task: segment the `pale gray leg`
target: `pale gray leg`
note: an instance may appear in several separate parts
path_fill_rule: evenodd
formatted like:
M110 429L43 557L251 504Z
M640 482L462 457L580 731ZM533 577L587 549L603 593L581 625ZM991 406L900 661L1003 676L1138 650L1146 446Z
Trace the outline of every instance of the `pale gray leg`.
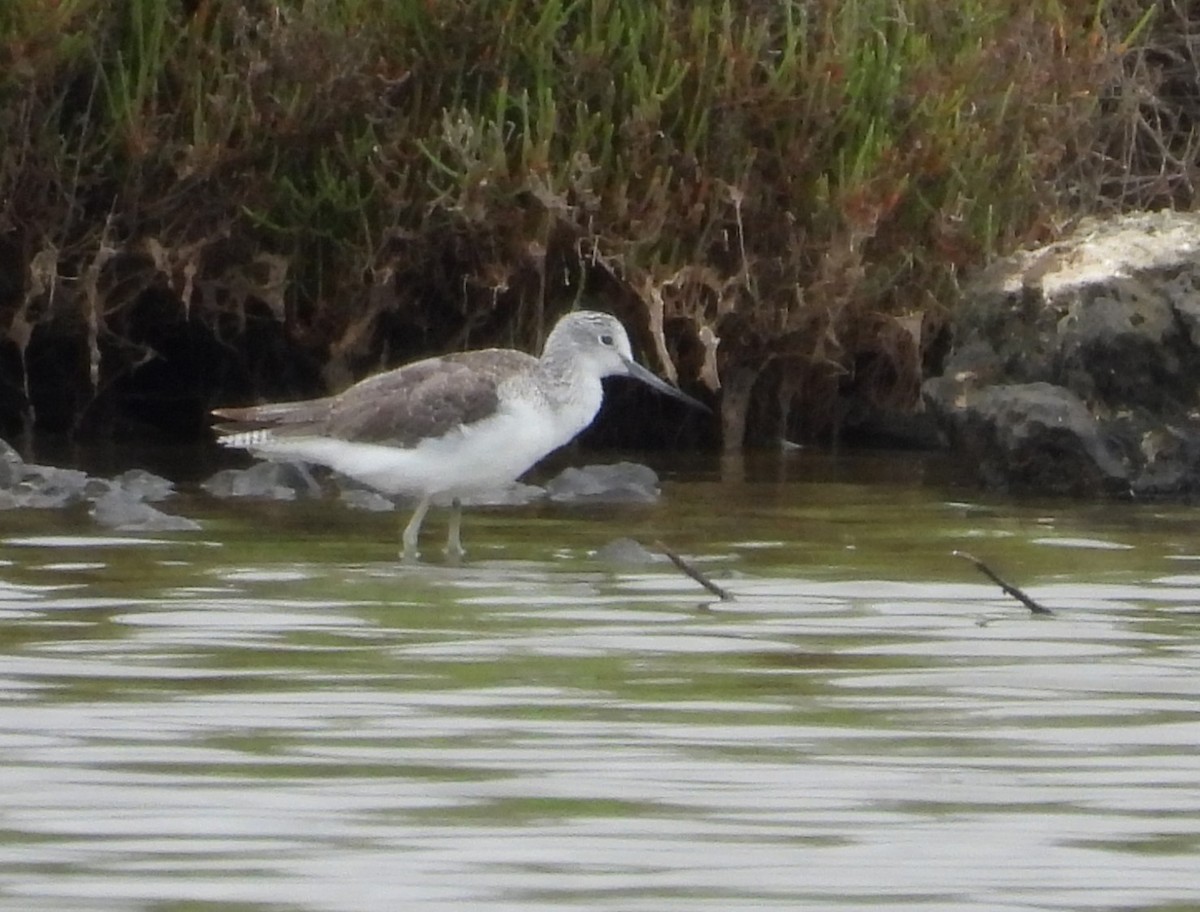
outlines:
M405 528L402 537L403 548L401 556L406 561L414 561L419 557L418 542L420 529L431 502L430 497L423 497L415 509L409 522Z
M456 497L452 502L446 551L447 556L454 560L461 560L465 553L461 540L461 530L462 508L460 499Z

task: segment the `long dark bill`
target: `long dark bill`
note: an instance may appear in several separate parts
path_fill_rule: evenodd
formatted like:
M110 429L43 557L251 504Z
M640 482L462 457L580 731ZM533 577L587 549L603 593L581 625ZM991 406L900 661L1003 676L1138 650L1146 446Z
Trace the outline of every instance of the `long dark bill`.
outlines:
M625 360L624 363L627 371L627 375L642 382L653 389L677 399L695 408L711 413L711 409L706 405L663 380L652 372L631 360Z

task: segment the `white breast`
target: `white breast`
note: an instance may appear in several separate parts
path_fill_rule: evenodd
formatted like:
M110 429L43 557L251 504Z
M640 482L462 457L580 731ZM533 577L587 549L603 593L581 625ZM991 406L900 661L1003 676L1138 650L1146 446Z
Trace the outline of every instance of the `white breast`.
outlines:
M319 437L286 438L267 435L251 442L244 440L232 445L247 446L260 455L322 464L389 494L438 495L456 496L497 489L510 484L545 456L570 441L595 418L602 396L601 383L597 380L574 384L571 398L556 405L527 390L506 390L499 409L487 418L408 449Z

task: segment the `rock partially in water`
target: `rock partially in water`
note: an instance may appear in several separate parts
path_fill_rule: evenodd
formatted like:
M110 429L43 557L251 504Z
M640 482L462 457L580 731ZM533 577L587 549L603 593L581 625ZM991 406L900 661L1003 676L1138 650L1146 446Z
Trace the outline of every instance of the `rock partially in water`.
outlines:
M1200 428L1179 426L1154 429L1144 434L1141 440L1141 451L1146 463L1145 469L1132 481L1131 487L1135 495L1149 498L1171 496L1183 491L1198 493L1197 468L1200 464Z
M463 506L523 506L549 497L558 503L654 503L659 497L659 477L650 467L630 462L622 462L609 465L592 465L566 469L543 487L517 482L501 488L463 497ZM282 500L323 497L327 491L304 463L261 461L245 469L228 469L217 472L201 484L203 490L222 499L243 497ZM340 502L353 509L381 512L396 509L398 499L404 507L410 505L412 498L393 498L350 478L334 474ZM449 497L436 500L439 505L448 505Z
M0 440L0 490L8 490L15 486L23 477L25 463L19 453L10 445L6 441Z
M165 478L140 468L133 468L112 479L114 484L137 499L146 502L160 502L174 496L175 492L174 483Z
M352 479L338 475L337 479L340 501L351 508L377 512L395 510L398 502L406 509L415 505L417 499L409 497L391 498ZM545 497L545 489L535 485L515 483L502 488L461 498L464 507L485 506L520 506L535 502ZM434 500L439 507L449 505L451 498L438 498Z
M201 488L210 494L222 499L243 497L276 500L290 500L323 496L323 490L306 465L298 463L263 461L244 469L228 469L219 471L201 484Z
M611 541L596 551L594 557L601 562L618 565L646 565L658 562L665 558L650 551L633 538L623 537Z
M958 316L955 342L942 376L926 381L922 395L950 442L978 467L981 478L995 486L1087 494L1113 492L1172 497L1200 495L1200 213L1143 213L1084 223L1072 236L1052 245L998 262L971 286Z
M581 468L568 468L548 482L546 490L551 500L558 503L655 503L659 497L659 480L657 474L647 466L630 462L621 462L613 464L585 466Z
M116 531L137 532L191 531L201 529L200 524L192 519L168 514L140 500L136 493L119 486L95 499L89 513L95 521L105 527Z
M141 469L132 469L111 480L92 476L82 471L24 462L12 447L0 440L0 509L60 509L91 502L90 515L103 527L120 531L192 531L202 527L193 520L167 514L147 504L145 500L160 500L173 494L173 483Z
M339 494L340 501L345 505L353 509L377 512L386 512L396 510L396 505L393 500L376 491L358 487L343 487Z
M544 487L517 482L500 488L461 497L464 507L493 506L523 506L549 497L560 503L650 503L658 500L658 477L652 469L629 461L609 465L594 465L564 470ZM247 497L282 500L325 496L326 490L304 463L260 461L245 469L221 470L202 483L202 489L219 498ZM339 500L350 508L378 512L394 510L398 503L406 507L415 502L414 498L392 498L351 478L334 473ZM434 499L438 505L449 505L450 497Z
M84 502L89 492L89 478L85 472L22 462L18 480L4 491L6 495L0 502L0 507L7 509L60 509ZM94 484L91 492L98 493Z
M1128 487L1129 469L1119 451L1114 450L1084 403L1067 389L1047 383L990 386L965 400L957 416L957 445L976 467L984 481L998 487L1011 487L1067 494L1086 494L1098 491L1119 493Z
M548 490L540 486L516 482L507 486L462 498L463 506L522 506L534 503L545 498Z

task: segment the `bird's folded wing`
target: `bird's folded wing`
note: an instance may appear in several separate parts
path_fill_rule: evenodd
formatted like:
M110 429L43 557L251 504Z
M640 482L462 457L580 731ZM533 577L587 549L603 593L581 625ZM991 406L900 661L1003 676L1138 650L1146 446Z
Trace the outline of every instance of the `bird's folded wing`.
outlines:
M425 359L366 379L335 396L317 399L240 408L217 409L212 413L224 421L215 427L224 435L260 429L275 437L329 436L358 442L411 447L426 439L440 437L462 426L469 426L493 414L499 406L499 381L514 368L525 367L529 356L514 352L492 351Z
M335 399L328 420L328 433L357 441L411 447L426 439L441 437L462 425L470 425L495 412L499 404L497 379L491 372L479 371L453 358L432 358L370 378L350 388Z

